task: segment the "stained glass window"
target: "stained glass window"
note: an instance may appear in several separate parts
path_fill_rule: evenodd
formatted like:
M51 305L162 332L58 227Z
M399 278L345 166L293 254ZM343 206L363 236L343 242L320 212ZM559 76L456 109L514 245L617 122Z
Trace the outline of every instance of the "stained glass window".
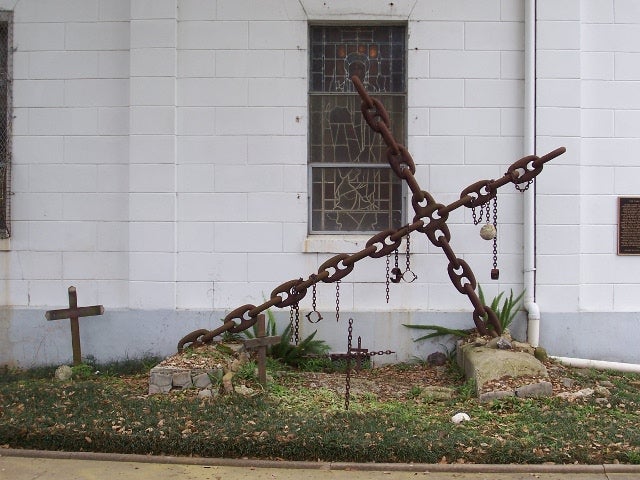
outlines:
M0 12L0 238L8 238L10 234L10 210L9 206L11 152L10 148L11 142L10 134L11 116L11 31L11 12Z
M386 160L386 146L379 135L372 131L362 117L360 106L361 102L350 79L354 74L359 77L367 90L383 103L390 115L393 134L401 142L405 142L406 80L406 32L404 26L310 26L310 65L309 90L310 132L311 232L372 232L399 227L403 221L403 183L393 174Z

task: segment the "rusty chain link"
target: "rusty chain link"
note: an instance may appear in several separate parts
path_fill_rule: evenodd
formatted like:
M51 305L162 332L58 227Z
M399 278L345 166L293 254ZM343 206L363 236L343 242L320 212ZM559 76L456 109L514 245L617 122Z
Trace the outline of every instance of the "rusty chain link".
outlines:
M474 308L473 319L476 327L481 334L501 334L501 329L496 314L488 306L482 305L475 291L476 283L472 270L464 261L456 257L449 244L451 237L447 221L450 212L461 207L471 208L483 205L493 198L501 186L512 183L521 190L523 184L528 185L542 170L544 164L564 153L567 149L560 147L541 157L530 155L514 162L502 177L494 180L481 180L470 185L462 191L459 199L447 205L437 203L429 193L421 189L415 177L415 163L405 147L396 140L391 132L389 116L381 102L371 97L356 76L351 78L362 100L362 113L369 127L381 135L388 148L386 157L394 173L406 182L412 193L411 203L415 214L412 222L397 229L390 229L376 233L366 243L365 248L352 254L342 253L331 257L320 266L317 272L306 279L298 278L283 283L273 290L270 298L260 305L244 305L228 313L223 321L223 325L213 330L200 329L190 333L178 342L178 351L182 351L185 346L212 342L213 338L226 332L236 333L248 329L256 323L259 314L272 307L284 308L300 302L306 295L308 288L320 282L329 283L337 282L352 272L357 262L365 258L380 258L397 250L404 236L416 231L426 234L432 244L442 249L449 260L448 272L454 287L460 292L467 295ZM487 321L493 328L492 333L486 328Z

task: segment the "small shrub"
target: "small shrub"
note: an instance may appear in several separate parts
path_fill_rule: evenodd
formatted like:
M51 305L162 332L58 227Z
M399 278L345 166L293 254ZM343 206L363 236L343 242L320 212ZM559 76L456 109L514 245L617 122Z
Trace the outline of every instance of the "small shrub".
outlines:
M95 370L92 367L92 366L85 363L80 363L82 364L72 366L72 372L73 378L78 379L88 379L93 375Z
M498 318L502 331L506 330L511 324L520 308L520 304L525 292L521 292L515 299L512 288L508 298L505 298L501 306L500 302L505 292L504 291L495 296L489 306L496 314ZM479 297L482 304L486 305L483 291L480 285L478 285ZM485 323L487 323L488 318L485 314L484 319ZM490 330L494 327L488 324L487 326Z

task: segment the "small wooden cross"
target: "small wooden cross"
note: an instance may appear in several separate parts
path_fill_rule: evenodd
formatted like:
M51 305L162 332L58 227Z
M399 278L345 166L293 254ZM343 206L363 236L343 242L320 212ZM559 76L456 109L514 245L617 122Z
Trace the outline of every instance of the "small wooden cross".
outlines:
M264 386L266 386L266 352L267 346L279 343L281 339L281 336L266 336L265 325L265 315L260 313L257 317L256 328L256 337L244 341L245 348L249 350L257 350L258 370L258 374L259 382Z
M85 307L77 307L77 295L75 286L68 287L69 303L69 309L50 310L45 313L45 318L49 320L70 319L72 341L73 359L74 365L78 365L82 363L81 356L81 350L78 317L101 315L104 313L104 307L101 305L97 305Z

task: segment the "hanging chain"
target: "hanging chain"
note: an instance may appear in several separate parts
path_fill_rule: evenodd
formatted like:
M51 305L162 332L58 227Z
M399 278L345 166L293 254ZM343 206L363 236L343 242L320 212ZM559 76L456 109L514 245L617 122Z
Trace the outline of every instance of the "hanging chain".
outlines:
M417 279L417 275L411 270L410 262L411 264L410 255L410 234L407 234L406 239L406 267L405 271L402 275L402 279L406 282L411 283Z
M290 327L293 334L293 340L295 345L298 345L299 341L299 303L295 301L290 307ZM293 297L296 293L296 289L295 286L291 288L291 293Z
M520 192L526 190L537 175L542 171L544 164L564 153L567 149L560 147L540 157L532 155L520 159L511 164L501 178L494 180L482 180L470 185L462 191L459 199L448 205L437 203L429 193L421 189L415 177L415 164L407 149L396 141L390 129L389 116L380 101L370 97L359 79L355 76L351 79L362 100L362 112L366 122L374 132L379 133L388 148L386 158L393 172L406 182L412 193L411 203L415 214L412 222L397 229L390 229L374 234L363 249L353 254L341 253L325 261L314 275L305 280L301 278L287 281L276 287L271 293L271 297L260 305L245 304L229 312L223 320L223 325L212 330L200 329L187 334L178 343L177 349L180 353L187 345L197 343L211 343L215 337L225 332L238 333L255 325L258 315L271 307L286 308L300 301L306 295L307 289L318 282L331 283L339 281L353 271L356 262L367 257L378 258L389 254L399 247L403 236L414 231L423 232L434 246L441 248L449 261L448 272L454 287L461 293L467 295L474 308L473 319L480 334L488 334L484 319L488 314L490 323L498 325L495 330L499 335L500 329L496 314L486 305L482 305L475 291L477 285L473 273L464 260L457 258L449 243L451 236L447 222L450 213L461 207L473 208L484 205L495 196L497 189L512 182ZM291 293L291 286L296 286L295 293Z
M340 304L339 306L340 300L340 281L339 279L336 283L336 322L340 321L339 320L340 314Z
M388 305L390 298L390 287L389 289L390 283L390 254L386 255L386 269L385 286L386 298L386 302Z
M516 183L514 185L516 189L517 190L522 193L523 193L528 190L533 182L533 179L529 179L524 186L520 186L520 184Z
M350 391L351 369L352 342L353 322L353 318L349 318L348 327L348 336L347 349L346 366L345 389L345 410L349 410L350 398Z
M497 195L493 198L493 225L496 232L493 238L493 268L491 271L491 279L495 280L499 280L499 270L497 264L497 257L498 253L497 246L497 224L498 220Z
M306 316L306 317L310 323L317 323L324 318L322 316L317 310L317 298L316 283L314 283L312 289L312 309ZM312 277L316 277L314 274Z
M398 283L401 281L402 277L402 272L400 268L399 267L399 254L397 248L394 252L394 267L391 271L391 275L390 281L394 283Z

